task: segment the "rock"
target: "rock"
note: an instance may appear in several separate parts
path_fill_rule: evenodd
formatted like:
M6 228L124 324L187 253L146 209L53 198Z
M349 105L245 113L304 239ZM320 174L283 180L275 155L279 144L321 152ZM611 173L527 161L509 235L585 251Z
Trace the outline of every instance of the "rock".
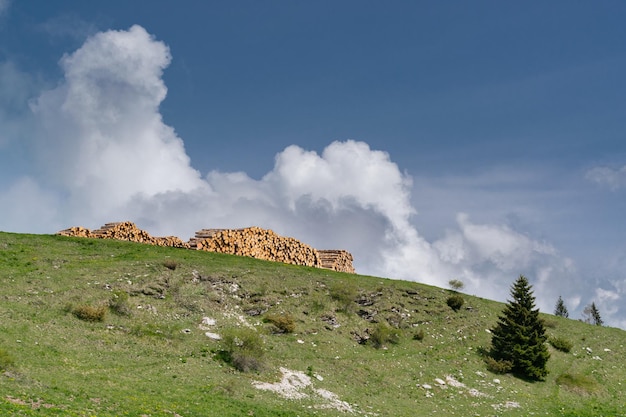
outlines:
M494 380L493 378L493 383L498 384L500 384L500 380L496 378Z
M428 384L424 384L420 385L423 386L421 387L427 390L431 390L432 388L432 386Z
M211 339L214 340L221 340L221 336L218 334L210 332L206 332L205 335Z
M436 378L435 381L435 383L439 385L444 386L446 385L446 382L439 378Z

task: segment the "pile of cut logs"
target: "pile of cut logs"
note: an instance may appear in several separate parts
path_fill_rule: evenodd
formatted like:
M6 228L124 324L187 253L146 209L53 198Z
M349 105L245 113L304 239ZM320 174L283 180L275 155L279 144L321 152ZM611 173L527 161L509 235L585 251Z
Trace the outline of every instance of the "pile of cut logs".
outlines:
M190 246L205 251L225 253L291 264L310 266L320 266L320 261L317 251L312 247L292 238L280 236L271 230L264 229L257 227L250 227L241 229L203 229L197 232L195 238L190 241Z
M147 232L136 227L134 223L128 222L107 223L99 229L92 231L83 227L72 227L58 232L57 234L66 236L122 240L164 246L193 249L244 256L284 263L309 266L344 272L355 273L352 263L353 259L352 255L344 250L317 250L293 238L280 236L271 230L254 227L239 229L202 229L187 243L175 236L161 237L153 237Z
M147 232L136 227L133 222L125 222L107 223L99 229L92 231L82 227L73 227L61 231L56 234L67 236L122 240L150 244L160 246L166 246L183 248L187 248L190 246L177 237L173 236L163 237L153 237Z
M320 260L321 264L321 268L329 269L342 272L355 273L355 270L352 263L353 258L350 252L343 250L317 250Z

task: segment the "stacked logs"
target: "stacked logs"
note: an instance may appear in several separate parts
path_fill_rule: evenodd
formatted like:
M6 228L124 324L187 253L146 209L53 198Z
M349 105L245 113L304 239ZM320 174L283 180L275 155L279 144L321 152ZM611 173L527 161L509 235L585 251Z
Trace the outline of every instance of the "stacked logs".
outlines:
M67 229L57 232L57 235L67 236L74 237L83 237L88 238L93 237L90 229L89 229L79 226L75 227L71 227Z
M197 232L195 238L190 240L190 246L200 250L230 254L297 265L314 266L319 267L321 263L317 250L293 238L279 236L271 230L264 229L257 227L250 227L241 229L203 229Z
M254 227L239 229L201 229L195 235L187 244L176 236L160 237L153 237L147 232L136 227L134 223L127 221L125 222L107 223L99 229L92 231L83 227L73 227L60 231L58 235L77 237L112 239L144 243L154 245L196 249L206 251L224 253L284 263L329 269L342 272L355 273L352 263L353 259L352 255L344 250L317 250L293 238L280 236L271 230Z
M188 248L190 246L177 237L173 236L163 237L153 237L147 232L136 227L133 222L125 222L107 223L99 229L92 231L82 227L73 227L61 231L57 233L58 235L78 237L86 237L106 239L112 239L135 242L150 244L160 246L164 246L184 248Z
M317 250L321 263L321 268L329 269L342 272L355 273L355 270L352 263L353 258L350 252L343 250Z

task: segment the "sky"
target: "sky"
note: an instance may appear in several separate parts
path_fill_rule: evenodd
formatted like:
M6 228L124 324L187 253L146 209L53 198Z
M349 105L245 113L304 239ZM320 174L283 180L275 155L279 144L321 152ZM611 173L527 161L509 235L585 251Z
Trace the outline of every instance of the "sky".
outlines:
M201 228L264 227L322 249L345 249L352 252L357 273L415 281L447 288L452 278L465 282L464 292L500 301L509 299L511 285L520 274L529 278L541 312L552 313L561 295L572 319L579 319L585 306L595 301L605 324L626 329L626 85L626 2L608 0L603 2L397 1L315 1L283 0L222 2L191 0L175 3L161 0L100 2L0 0L0 231L49 234L74 225L95 229L108 222L129 220L156 236L174 235L186 240Z

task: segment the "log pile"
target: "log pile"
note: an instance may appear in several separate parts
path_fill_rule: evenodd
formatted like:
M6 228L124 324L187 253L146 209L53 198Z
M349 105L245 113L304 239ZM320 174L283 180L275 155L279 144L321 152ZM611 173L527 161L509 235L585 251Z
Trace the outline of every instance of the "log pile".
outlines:
M73 237L83 237L88 238L93 237L90 229L89 229L79 226L75 227L71 227L57 232L57 236L58 235Z
M166 246L183 248L187 248L190 246L177 237L173 236L163 237L154 237L144 230L137 228L135 224L129 221L125 222L107 223L99 229L92 231L82 227L72 227L58 232L57 234L66 236L98 238L105 239L112 239L135 242L150 244L160 246Z
M317 250L321 263L320 267L322 268L329 269L342 272L355 273L355 270L352 263L353 258L350 252L343 250Z
M57 234L65 236L122 240L162 246L186 248L244 256L284 263L329 269L342 272L356 273L352 264L353 256L345 250L317 250L293 238L280 236L271 230L254 227L238 229L203 229L196 232L195 236L187 243L175 236L161 237L153 237L147 232L136 227L134 223L127 221L125 222L107 223L99 229L92 231L83 227L72 227L58 232Z
M280 236L271 230L264 229L257 227L251 227L240 229L203 229L197 232L195 237L189 242L191 247L200 250L238 255L291 264L319 267L321 263L317 251L313 248L293 238Z

